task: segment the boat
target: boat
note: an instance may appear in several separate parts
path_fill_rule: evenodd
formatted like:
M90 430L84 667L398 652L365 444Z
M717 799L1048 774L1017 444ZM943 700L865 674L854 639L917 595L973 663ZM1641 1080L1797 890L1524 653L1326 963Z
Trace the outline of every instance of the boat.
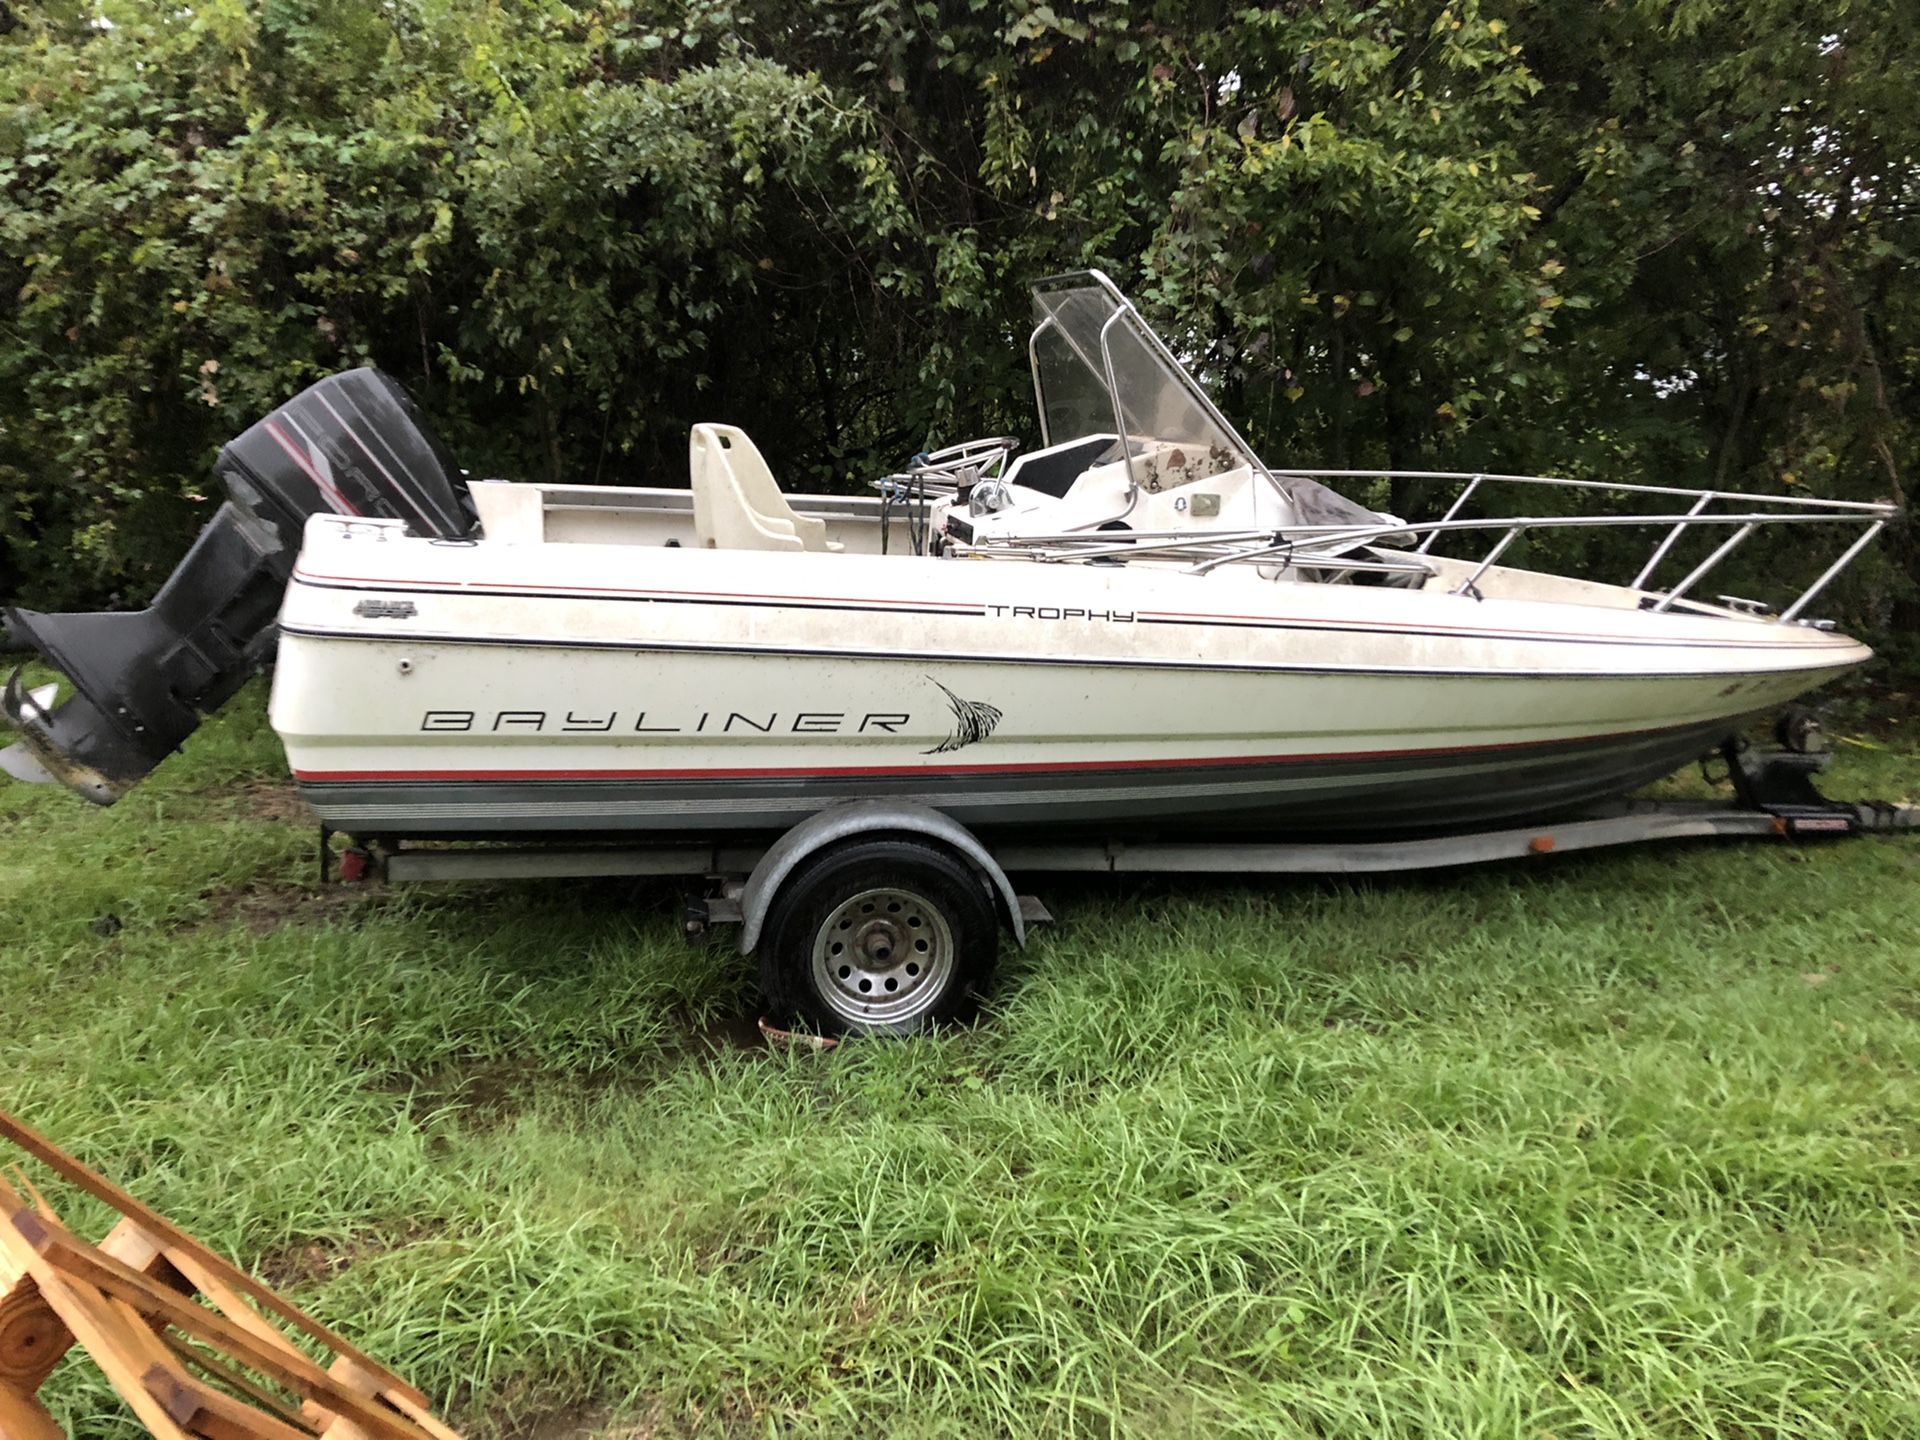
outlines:
M365 369L322 380L226 447L217 466L230 498L148 611L104 616L9 611L10 629L72 683L68 699L9 680L3 706L19 737L0 760L19 779L58 781L103 804L125 793L271 657L271 716L299 791L325 825L356 836L497 838L775 832L843 800L913 799L987 832L1329 835L1435 833L1566 814L1630 792L1724 746L1743 727L1870 659L1869 648L1810 616L1809 605L1894 516L1886 504L1495 474L1414 477L1454 488L1439 519L1409 519L1362 505L1381 475L1270 467L1217 407L1189 368L1106 276L1087 270L1038 283L1030 343L1039 445L994 436L923 455L861 496L784 493L748 434L718 423L693 427L685 488L520 483L464 476L394 380ZM1776 605L1701 594L1750 535L1782 525L1835 539L1833 560ZM1633 526L1650 544L1638 573L1609 580L1500 563L1518 544L1570 527Z

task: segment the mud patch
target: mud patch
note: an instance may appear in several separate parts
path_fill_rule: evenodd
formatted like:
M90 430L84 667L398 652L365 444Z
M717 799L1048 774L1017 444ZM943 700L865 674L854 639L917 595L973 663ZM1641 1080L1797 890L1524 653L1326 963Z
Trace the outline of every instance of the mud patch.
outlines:
M696 1021L690 1017L659 1040L658 1048L641 1048L614 1066L583 1069L557 1068L530 1060L483 1058L447 1062L426 1072L396 1077L378 1088L407 1097L407 1112L424 1127L433 1116L451 1116L463 1129L484 1131L508 1124L527 1109L536 1096L559 1102L586 1102L618 1088L645 1088L657 1082L665 1071L688 1064L707 1065L725 1055L745 1051L764 1051L769 1047L754 1012Z
M283 782L257 780L244 783L236 788L236 801L249 817L272 822L318 827L318 817L291 785Z
M184 794L194 812L314 828L319 824L318 818L289 781L284 779L251 778L215 787L194 789Z
M408 1113L423 1126L435 1115L456 1111L460 1122L467 1129L488 1130L509 1122L524 1108L525 1097L536 1088L551 1090L562 1085L575 1090L585 1088L580 1077L525 1061L481 1060L447 1064L388 1088L408 1093Z
M649 1430L611 1427L611 1412L601 1405L582 1404L543 1412L507 1426L503 1433L511 1440L592 1440L637 1437L653 1433Z
M439 1234L439 1228L409 1222L390 1232L353 1236L336 1240L311 1240L296 1242L265 1253L254 1266L254 1273L275 1290L286 1290L305 1285L323 1285L362 1262L398 1251Z
M266 935L291 925L317 925L354 916L369 904L376 893L365 888L343 884L309 887L262 884L232 890L203 892L201 898L211 901L211 923L242 925L255 935Z
M738 1014L695 1021L690 1019L686 1022L682 1047L683 1052L703 1058L744 1050L761 1050L767 1048L767 1039L760 1029L758 1014L752 1010Z
M617 1412L602 1402L566 1403L536 1398L538 1391L530 1387L511 1387L489 1407L489 1413L475 1418L468 1431L479 1440L598 1440L666 1440L670 1437L713 1433L697 1413L691 1426L678 1422L656 1402L647 1404L642 1410ZM761 1434L770 1433L764 1425L750 1428L729 1424L720 1433ZM722 1415L734 1410L751 1411L751 1406L718 1407Z
M656 1078L664 1071L689 1065L709 1070L724 1063L729 1057L742 1055L763 1056L778 1047L762 1027L762 1017L758 1006L731 1014L699 1016L679 1010L668 1017L669 1030L662 1036L659 1048L642 1066L634 1066L632 1073L644 1071Z

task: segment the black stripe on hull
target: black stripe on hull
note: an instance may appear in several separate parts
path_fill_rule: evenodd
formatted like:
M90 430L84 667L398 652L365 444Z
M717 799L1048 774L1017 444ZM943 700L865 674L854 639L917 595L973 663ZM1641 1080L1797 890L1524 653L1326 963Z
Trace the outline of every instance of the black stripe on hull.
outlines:
M638 779L305 781L300 792L326 823L347 833L397 837L476 837L503 835L653 835L707 831L778 831L835 802L899 797L933 805L978 830L1076 831L1148 828L1164 833L1254 832L1277 836L1427 833L1557 816L1633 791L1707 753L1740 726L1734 719L1634 735L1460 753L1288 761L1283 763L991 774Z

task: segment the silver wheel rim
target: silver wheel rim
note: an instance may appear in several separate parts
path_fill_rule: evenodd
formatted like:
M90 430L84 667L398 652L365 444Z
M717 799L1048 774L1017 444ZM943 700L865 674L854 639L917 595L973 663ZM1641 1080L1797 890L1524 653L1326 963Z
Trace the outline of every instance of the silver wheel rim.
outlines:
M876 887L851 896L832 911L816 933L812 949L812 972L815 988L827 1008L850 1025L859 1028L900 1028L920 1018L938 1003L951 982L955 966L955 947L952 929L943 913L918 893L898 887Z

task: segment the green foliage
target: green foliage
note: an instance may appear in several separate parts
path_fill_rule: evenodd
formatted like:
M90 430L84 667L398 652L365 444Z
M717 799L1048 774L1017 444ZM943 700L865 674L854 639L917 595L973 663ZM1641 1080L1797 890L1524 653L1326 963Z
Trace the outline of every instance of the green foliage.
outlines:
M98 0L11 11L0 67L0 592L50 603L144 596L209 509L208 466L220 443L317 374L369 362L400 374L475 469L534 477L673 484L691 421L746 424L790 485L850 486L932 441L1031 427L1021 348L1026 280L1098 262L1145 298L1268 454L1302 463L1511 469L1903 500L1920 447L1920 306L1910 258L1920 253L1920 20L1910 7L1769 0L1273 3L699 0L221 0L182 8ZM1839 597L1859 622L1920 628L1920 553L1907 529ZM1404 485L1381 501L1411 512L1433 497Z

